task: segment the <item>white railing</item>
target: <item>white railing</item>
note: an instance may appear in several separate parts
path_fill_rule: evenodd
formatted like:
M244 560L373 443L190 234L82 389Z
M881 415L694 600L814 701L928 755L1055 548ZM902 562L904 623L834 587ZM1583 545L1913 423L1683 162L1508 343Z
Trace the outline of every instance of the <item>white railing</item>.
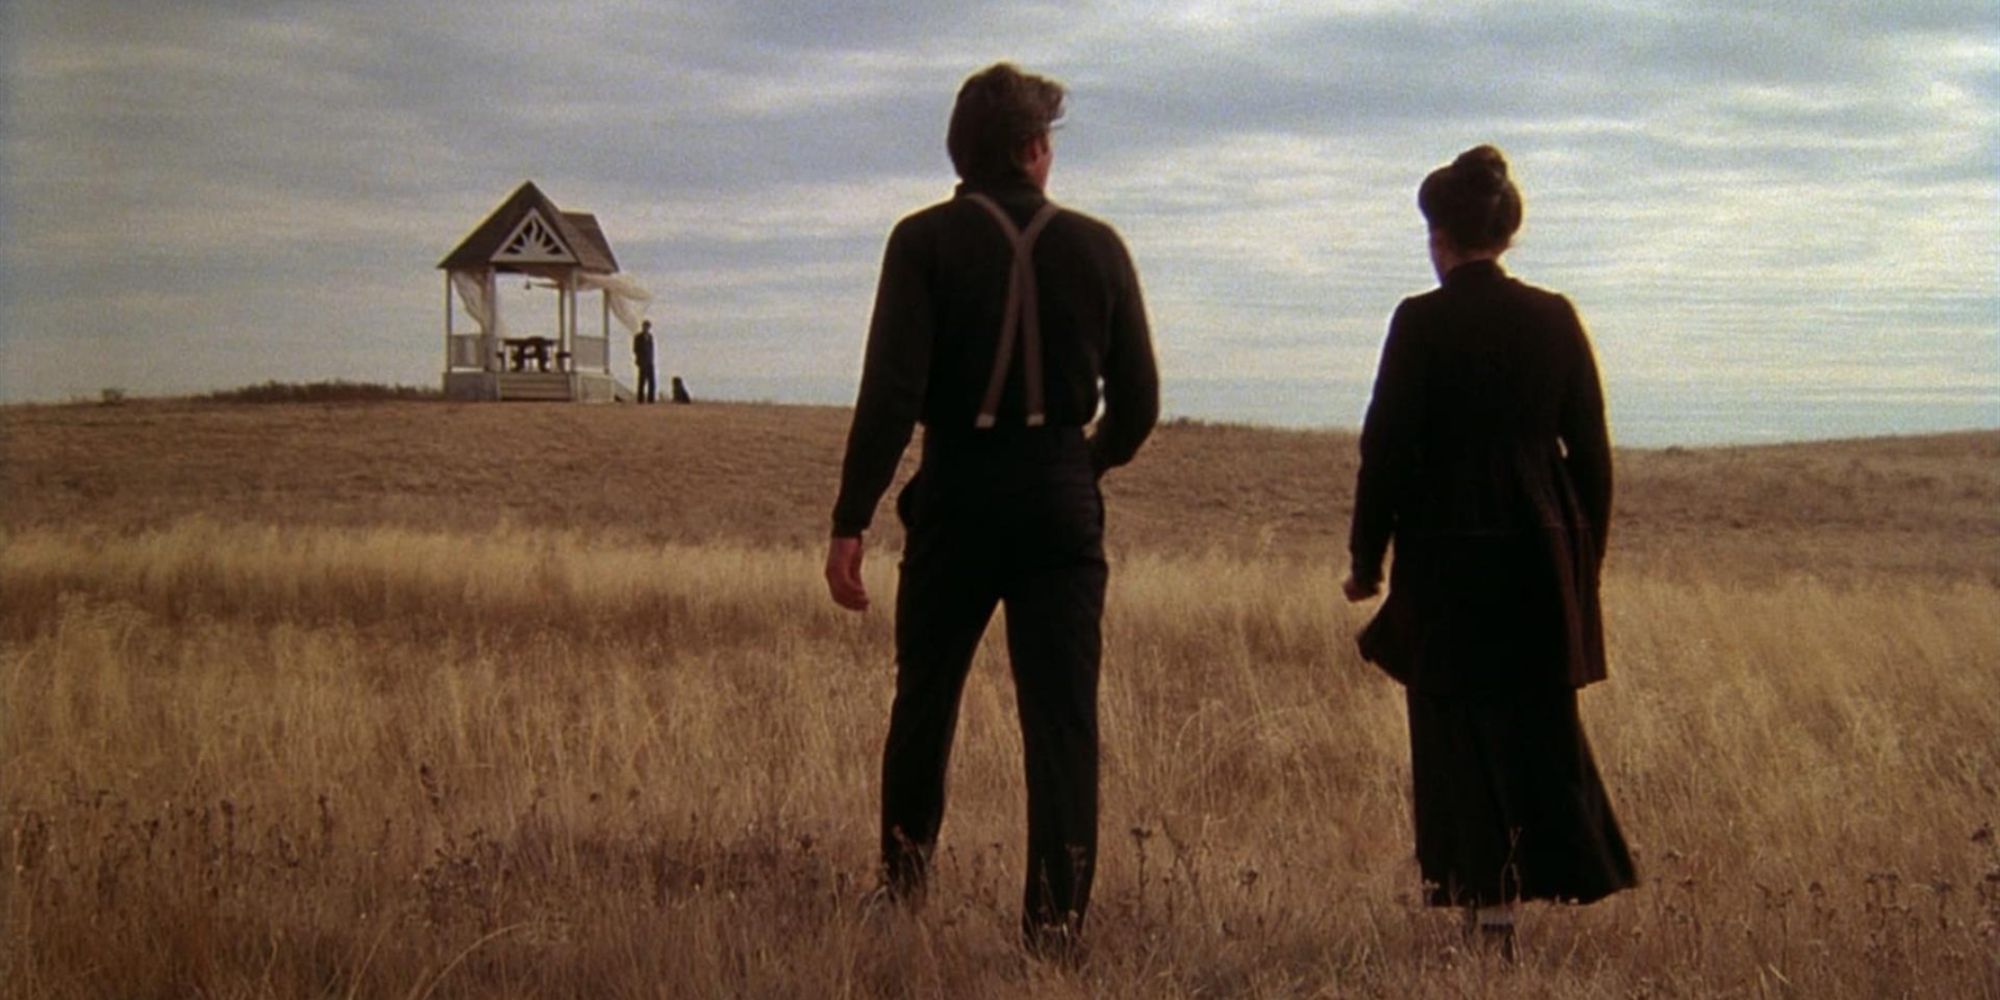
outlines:
M608 367L608 359L609 339L579 335L572 340L572 348L571 371L605 371Z
M484 370L487 366L481 349L483 338L480 334L455 334L449 337L447 365L449 369L469 369Z

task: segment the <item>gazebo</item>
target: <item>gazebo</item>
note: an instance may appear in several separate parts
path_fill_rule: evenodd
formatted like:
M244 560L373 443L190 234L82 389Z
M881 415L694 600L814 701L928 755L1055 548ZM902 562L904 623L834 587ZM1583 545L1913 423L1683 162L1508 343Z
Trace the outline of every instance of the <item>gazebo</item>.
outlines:
M622 273L594 214L562 211L531 182L525 182L437 265L446 273L444 394L452 399L605 402L632 398L612 374L611 326L614 316L628 333L636 332L652 295ZM557 291L556 313L552 327L515 327L501 316L498 279L502 275L522 275L529 284ZM600 293L602 322L594 333L579 325L579 299L587 292ZM478 328L460 331L454 319L461 308Z

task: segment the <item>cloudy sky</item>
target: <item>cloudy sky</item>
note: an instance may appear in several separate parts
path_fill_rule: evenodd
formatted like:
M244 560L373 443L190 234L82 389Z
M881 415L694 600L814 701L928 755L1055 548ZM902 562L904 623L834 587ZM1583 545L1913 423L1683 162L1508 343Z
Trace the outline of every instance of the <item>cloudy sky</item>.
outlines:
M1290 423L1352 424L1394 302L1431 284L1412 192L1424 172L1479 141L1505 148L1529 204L1510 270L1572 296L1594 332L1617 419L1684 403L1720 407L1853 397L1944 407L1947 423L2000 426L2000 8L1988 0L1515 0L1511 2L1132 0L1066 3L707 0L488 3L8 0L0 20L0 400L94 398L105 387L146 395L320 378L435 385L443 365L443 279L434 264L524 179L532 179L563 208L597 213L625 269L656 292L664 365L696 387L779 396L834 392L855 377L882 239L897 216L950 192L942 137L953 91L968 72L1006 58L1071 86L1051 195L1117 224L1141 267L1172 410L1199 410L1212 385L1269 386L1258 405ZM513 290L504 302L538 316L548 293Z

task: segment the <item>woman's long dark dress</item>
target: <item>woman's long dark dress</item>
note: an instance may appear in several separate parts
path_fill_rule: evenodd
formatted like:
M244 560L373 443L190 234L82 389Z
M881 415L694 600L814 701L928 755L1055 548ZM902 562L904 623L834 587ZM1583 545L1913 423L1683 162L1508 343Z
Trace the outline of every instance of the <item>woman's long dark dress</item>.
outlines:
M1405 684L1409 703L1418 859L1434 905L1488 905L1516 899L1594 900L1634 884L1637 878L1576 713L1576 690L1606 676L1597 586L1612 505L1612 468L1601 389L1590 344L1567 299L1513 280L1494 261L1474 261L1452 270L1437 290L1403 301L1392 319L1364 429L1350 548L1357 580L1377 581L1392 538L1395 549L1388 599L1361 637L1362 653Z

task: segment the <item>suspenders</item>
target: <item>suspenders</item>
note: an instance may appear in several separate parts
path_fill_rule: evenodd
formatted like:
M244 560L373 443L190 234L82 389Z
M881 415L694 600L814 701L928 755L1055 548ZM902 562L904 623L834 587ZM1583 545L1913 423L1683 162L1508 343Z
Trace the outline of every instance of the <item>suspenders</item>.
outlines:
M1053 202L1045 203L1024 230L1019 229L993 198L975 192L964 197L982 207L994 218L1012 245L1013 255L1006 301L993 368L975 426L983 430L995 426L998 407L1012 361L1017 337L1022 341L1026 398L1026 426L1042 426L1046 419L1043 396L1042 347L1039 326L1039 312L1032 253L1037 237L1060 209Z

